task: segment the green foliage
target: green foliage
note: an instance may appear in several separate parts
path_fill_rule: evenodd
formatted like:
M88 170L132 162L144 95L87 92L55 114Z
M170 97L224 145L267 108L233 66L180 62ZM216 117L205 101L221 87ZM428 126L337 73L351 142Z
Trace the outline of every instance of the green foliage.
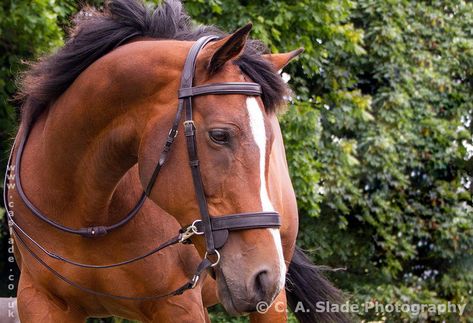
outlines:
M63 33L57 23L57 19L64 15L66 10L63 6L54 1L41 0L32 2L30 1L20 1L8 0L1 3L0 8L0 123L2 147L5 142L7 136L14 126L16 117L13 106L10 102L16 90L14 80L23 65L21 60L30 59L48 51L62 44Z
M291 173L293 186L297 187L298 205L299 209L307 210L307 216L318 216L320 212L320 204L324 197L319 194L323 187L320 185L321 175L320 171L321 165L314 157L320 147L321 133L320 114L316 103L308 101L300 101L296 104L292 104L282 120L281 121L281 126L284 130L285 136L286 155L290 156L288 161L290 169L298 170Z
M253 37L261 39L276 53L306 47L300 59L287 67L294 93L288 112L281 117L291 175L297 194L301 220L299 242L304 248L311 250L315 263L345 268L330 275L337 285L350 294L352 302L376 301L386 303L469 303L462 319L454 314L412 316L407 313L383 313L388 322L421 320L457 322L473 322L473 215L471 175L473 168L472 152L467 150L465 143L472 143L473 116L473 3L462 1L341 0L264 1L188 0L184 5L198 23L215 24L227 30L234 30L250 21L254 23ZM2 142L13 126L14 112L9 100L15 91L13 78L22 67L20 59L31 59L60 45L68 17L77 10L76 2L9 0L0 5L0 121ZM224 322L231 320L217 308L210 315L215 322ZM361 317L367 320L381 318L371 311Z
M0 3L0 144L1 148L0 157L1 165L0 170L3 175L12 137L16 124L17 116L12 99L16 91L15 80L19 73L25 66L24 61L32 59L52 50L62 44L63 32L58 24L58 20L64 19L69 7L63 2L48 0L27 1L23 0L5 0ZM1 280L0 289L3 294L9 294L6 288L8 283L3 283L9 273L5 273L7 266L5 259L0 264ZM0 250L7 250L7 231L4 227L0 232ZM4 221L4 209L0 207L0 220ZM1 183L3 191L3 179Z
M281 118L292 179L297 193L301 217L300 243L306 248L313 250L315 262L348 269L332 275L337 284L351 294L354 302L373 300L388 303L443 303L447 301L470 304L462 320L472 316L473 286L472 264L473 222L471 192L472 152L468 153L463 142L471 142L472 89L473 55L472 4L463 1L447 2L442 1L424 2L363 0L358 2L346 1L269 1L264 4L244 1L214 1L211 6L204 6L201 1L190 1L186 7L203 23L212 22L232 30L251 20L255 25L255 36L265 41L273 51L287 51L303 45L306 50L297 64L290 65L287 72L291 75L295 98L290 110ZM389 320L416 319L405 313L387 315ZM457 321L459 317L447 314L429 319ZM374 319L377 315L370 313L364 317Z
M315 121L311 115L306 124L321 123L319 142L297 137L312 146L313 159L306 161L317 169L308 173L307 182L320 174L318 193L306 190L306 185L299 185L310 166L298 169L300 153L288 153L297 191L302 215L300 241L305 248L314 249L316 262L348 269L333 275L339 286L352 293L354 301L376 300L387 303L443 303L450 301L469 305L462 320L472 320L473 278L471 270L473 262L473 218L470 180L472 157L463 142L471 142L471 123L467 126L472 114L473 32L470 26L473 20L471 3L384 1L359 1L349 20L364 32L363 42L366 53L347 60L330 60L321 67L326 71L322 87L317 75L305 82L318 106L320 117ZM289 127L285 127L288 149L292 149L294 138L294 117L288 114ZM321 200L320 209L313 219L314 209L305 209L306 201ZM406 313L393 313L388 316L389 320L414 319ZM429 319L457 321L459 316L446 314ZM369 313L366 318L376 318L375 313Z

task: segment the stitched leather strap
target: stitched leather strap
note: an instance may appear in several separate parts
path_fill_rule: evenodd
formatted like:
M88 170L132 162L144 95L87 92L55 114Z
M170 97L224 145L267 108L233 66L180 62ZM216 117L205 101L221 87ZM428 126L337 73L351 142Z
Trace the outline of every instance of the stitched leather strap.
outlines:
M177 112L173 124L169 133L164 147L162 151L156 167L155 168L145 190L145 195L149 197L158 175L167 158L168 154L176 136L177 136L179 123L181 117L184 104L184 100L179 99ZM201 49L209 42L219 37L215 36L206 36L197 40L191 48L185 60L181 81L180 88L187 87L185 88L192 87L192 84L197 56Z
M15 232L18 241L25 247L29 254L55 276L66 283L82 291L93 295L117 299L136 301L154 300L172 296L180 295L187 290L192 289L195 287L201 276L204 271L212 266L212 263L206 258L201 261L192 279L191 279L175 290L171 292L157 295L141 296L136 297L121 295L98 291L82 285L71 280L61 274L50 266L35 253L33 251L26 243L21 236Z
M239 230L259 228L277 228L281 226L279 213L275 212L257 212L253 213L244 213L220 216L218 217L212 216L210 217L213 231L223 230L228 230L232 231ZM200 232L200 223L197 223L196 226Z
M168 133L165 144L162 150L155 168L151 176L147 186L144 192L145 197L150 195L161 169L167 160L170 151L173 143L178 134L178 130L179 122L181 118L182 112L183 107L182 102L179 102L178 111L174 119L173 124L171 128Z
M281 226L279 213L275 212L256 212L254 213L244 213L220 216L218 217L210 216L214 246L217 250L222 247L228 239L229 231L263 228L278 228ZM202 222L197 222L196 225L198 231L202 232L204 228Z
M226 83L214 83L186 88L181 88L178 93L179 99L196 96L202 95L213 94L220 95L237 94L241 94L258 96L262 93L260 85L256 83L240 82L228 82Z
M87 268L100 269L117 267L129 264L138 261L154 254L167 247L181 242L181 233L175 236L161 244L159 246L144 254L127 260L111 264L103 265L88 264L75 261L64 257L48 250L37 242L15 222L11 215L7 214L9 224L13 229L17 237L21 233L25 237L39 249L50 258L63 261L64 262L78 267Z
M23 189L21 181L21 165L22 155L30 133L30 128L27 127L18 147L15 160L15 167L16 171L15 182L18 193L25 205L36 217L59 230L73 234L79 235L85 237L91 238L105 235L105 234L118 228L129 222L140 210L146 199L146 195L143 193L137 203L129 213L123 218L119 222L109 226L99 226L80 228L73 228L65 226L46 217L30 200ZM8 165L10 165L11 157L10 157Z
M195 134L195 127L192 118L192 102L191 97L187 97L184 99L178 99L183 103L185 110L185 117L184 128L190 165L191 169L194 187L202 222L204 226L203 228L207 252L211 254L215 253L212 231L209 214L200 171ZM215 36L208 36L201 38L192 46L186 59L181 80L180 88L192 88L197 55L204 46L211 41L218 38Z

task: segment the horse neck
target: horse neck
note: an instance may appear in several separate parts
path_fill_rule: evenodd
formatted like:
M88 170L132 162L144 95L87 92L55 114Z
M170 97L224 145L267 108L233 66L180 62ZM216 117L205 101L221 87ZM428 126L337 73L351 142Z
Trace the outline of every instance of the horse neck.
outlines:
M36 188L33 201L39 201L38 206L52 218L61 218L62 222L70 225L109 224L124 216L124 212L113 212L114 193L118 185L128 185L130 189L129 199L131 204L138 199L142 189L137 176L124 176L136 163L141 138L150 118L163 119L162 128L169 127L165 124L172 105L168 102L173 100L169 94L177 91L162 91L170 86L177 88L177 81L165 77L176 75L171 71L164 71L163 67L171 63L156 53L163 53L163 50L154 50L155 56L150 58L149 41L143 49L136 43L125 46L103 58L87 69L56 102L47 113L42 115L33 127L24 156L21 175L26 188ZM65 215L72 220L63 222ZM129 57L139 58L131 61Z

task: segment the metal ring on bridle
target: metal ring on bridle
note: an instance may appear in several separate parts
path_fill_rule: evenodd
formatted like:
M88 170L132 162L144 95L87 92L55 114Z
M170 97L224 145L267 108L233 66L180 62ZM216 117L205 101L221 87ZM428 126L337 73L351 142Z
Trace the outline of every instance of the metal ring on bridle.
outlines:
M217 259L211 266L211 267L215 267L220 261L221 257L219 252L216 250L214 250L216 255L217 255ZM207 258L208 260L208 255L209 255L207 251L204 256L204 258Z
M195 235L202 235L206 233L204 232L199 232L196 226L196 223L201 222L203 221L201 220L195 220L192 224L190 228Z
M194 235L202 235L206 232L199 232L196 226L196 223L201 222L201 220L195 220L192 224L185 229L180 235L179 242L182 243L187 243L189 238L190 238Z

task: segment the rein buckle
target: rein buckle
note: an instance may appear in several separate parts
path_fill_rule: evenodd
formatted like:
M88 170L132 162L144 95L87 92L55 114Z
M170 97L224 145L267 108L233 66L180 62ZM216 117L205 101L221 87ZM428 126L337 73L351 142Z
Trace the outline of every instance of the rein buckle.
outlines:
M195 287L197 284L199 280L200 276L198 275L194 275L191 281L191 289L195 288Z
M203 232L199 232L197 226L195 225L199 222L201 222L201 220L195 220L191 225L184 229L183 230L180 235L179 242L184 244L189 243L190 243L189 238L193 236L194 235L202 235L205 233Z

